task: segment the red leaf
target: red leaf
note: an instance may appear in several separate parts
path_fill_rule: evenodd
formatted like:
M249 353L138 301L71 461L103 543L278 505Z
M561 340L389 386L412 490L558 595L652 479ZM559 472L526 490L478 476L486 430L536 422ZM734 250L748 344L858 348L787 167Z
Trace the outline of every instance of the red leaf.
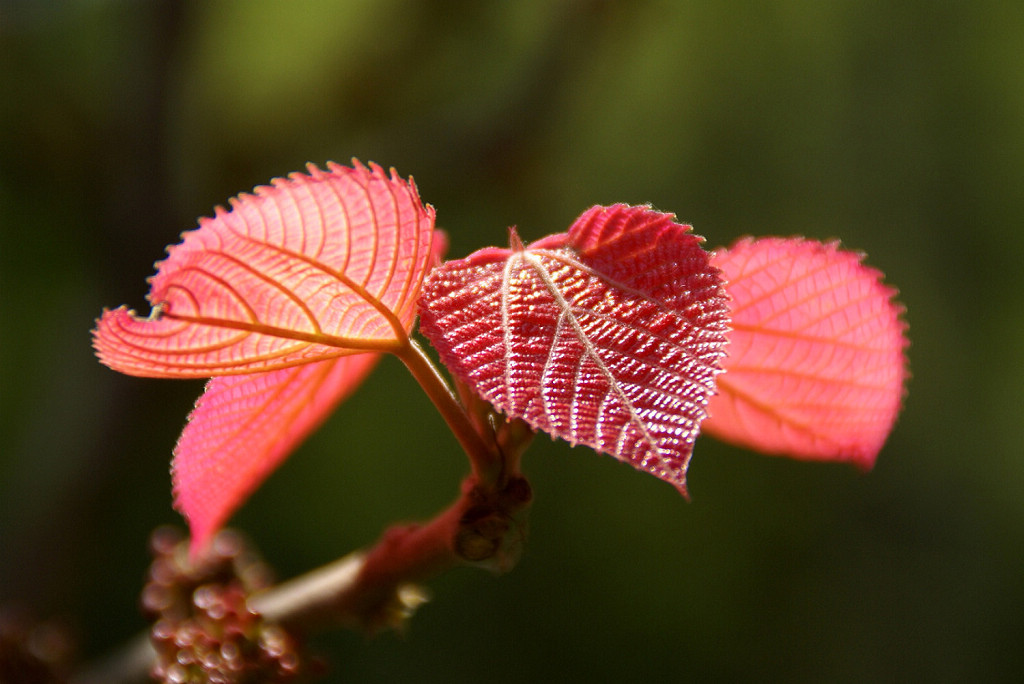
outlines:
M213 219L201 219L199 229L185 234L183 242L171 248L151 282L152 316L142 319L124 308L105 312L94 333L94 344L102 363L129 374L160 377L215 377L207 386L176 447L173 467L176 505L190 522L194 548L200 547L242 501L292 451L367 374L380 355L360 352L392 350L407 343L423 278L444 249L443 234L433 231L434 210L423 206L412 182L355 162L352 168L330 164L327 172L310 165L308 175L297 173L232 200L230 212L218 208Z
M123 308L104 312L93 338L100 361L124 373L154 377L196 377L264 371L364 351L387 351L403 340L413 320L419 288L430 258L434 210L422 206L414 185L373 165L369 170L356 162L353 169L330 163L327 173L310 164L309 175L295 174L232 200L230 212L218 207L214 218L200 219L200 229L185 234L183 242L168 249L169 258L159 263L148 298L155 308L147 319Z
M176 446L172 470L176 507L189 519L193 549L201 549L224 522L305 437L318 427L340 402L358 386L379 359L380 354L361 354L255 374L217 377L210 380Z
M895 290L881 283L882 273L861 264L863 255L839 249L836 242L825 244L800 239L748 238L713 254L712 262L722 270L731 299L732 325L723 374L718 377L719 394L712 399L704 430L723 439L767 453L782 454L804 459L849 461L865 469L871 468L899 413L907 371L904 351L907 345L901 307L892 301Z
M421 329L456 375L508 416L524 419L533 427L612 455L685 489L685 472L709 395L713 392L725 341L727 309L720 277L689 227L674 223L671 216L643 207L593 207L578 218L568 233L545 238L524 249L513 232L513 250L488 248L459 261L448 262L432 272L421 296Z

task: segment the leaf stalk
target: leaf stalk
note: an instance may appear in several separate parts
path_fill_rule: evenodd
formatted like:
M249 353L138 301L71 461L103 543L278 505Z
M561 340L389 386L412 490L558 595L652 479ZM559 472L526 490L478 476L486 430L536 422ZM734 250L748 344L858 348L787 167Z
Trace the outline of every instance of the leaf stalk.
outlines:
M407 337L408 343L394 353L407 367L443 417L470 460L473 475L480 483L496 483L501 477L504 471L503 457L496 445L487 443L479 432L445 379L427 355L424 349L413 339Z

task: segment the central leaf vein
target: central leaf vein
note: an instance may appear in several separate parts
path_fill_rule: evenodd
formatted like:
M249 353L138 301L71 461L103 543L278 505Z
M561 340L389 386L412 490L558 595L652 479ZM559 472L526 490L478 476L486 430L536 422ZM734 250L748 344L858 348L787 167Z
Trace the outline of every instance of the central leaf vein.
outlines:
M645 441L656 451L661 451L656 440L650 433L636 410L611 371L600 357L596 348L572 312L572 308L551 276L540 255L524 250L521 256L535 271L554 300L557 308L562 312L584 349L584 355L592 359L598 370L605 378L610 389L614 393L625 409L630 421L640 433ZM601 425L599 421L594 425L599 435L601 431ZM579 263L560 260L580 268Z

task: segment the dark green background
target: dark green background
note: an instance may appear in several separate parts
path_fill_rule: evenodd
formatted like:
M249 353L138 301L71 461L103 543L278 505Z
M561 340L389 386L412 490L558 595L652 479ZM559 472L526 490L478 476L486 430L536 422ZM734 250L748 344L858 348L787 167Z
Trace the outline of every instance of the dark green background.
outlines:
M913 377L906 408L873 473L767 458L702 438L690 470L691 504L666 484L584 449L539 438L524 461L536 493L529 544L520 566L500 579L468 568L443 576L404 637L332 632L316 642L333 662L332 681L489 682L586 681L1008 681L1024 671L1024 287L1024 5L1018 2L400 2L5 2L0 5L0 595L76 624L85 654L93 656L143 628L136 609L149 529L179 519L170 507L168 456L201 383L134 379L110 372L91 356L89 330L103 307L126 303L145 311L146 278L166 245L231 196L312 161L370 159L412 175L450 236L452 257L504 240L511 223L529 240L561 230L592 203L649 202L691 224L715 247L746 233L839 237L884 271L908 309ZM451 501L467 465L445 426L399 363L386 359L369 381L234 517L284 578L305 571L372 541L390 522L427 517Z

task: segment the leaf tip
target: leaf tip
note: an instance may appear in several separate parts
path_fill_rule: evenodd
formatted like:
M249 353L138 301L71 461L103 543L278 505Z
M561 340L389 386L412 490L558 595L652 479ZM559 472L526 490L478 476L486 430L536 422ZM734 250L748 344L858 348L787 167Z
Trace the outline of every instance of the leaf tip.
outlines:
M194 557L202 552L208 545L216 531L225 521L228 513L238 505L234 498L226 500L223 493L213 486L220 483L204 481L214 479L208 475L204 476L193 461L197 460L190 454L183 454L183 448L189 428L187 427L175 447L171 466L173 505L186 521L190 532L190 554ZM196 403L196 410L189 418L190 425L201 408L202 396Z
M523 242L518 234L516 226L511 226L508 228L509 234L509 247L512 252L523 252L525 249Z

